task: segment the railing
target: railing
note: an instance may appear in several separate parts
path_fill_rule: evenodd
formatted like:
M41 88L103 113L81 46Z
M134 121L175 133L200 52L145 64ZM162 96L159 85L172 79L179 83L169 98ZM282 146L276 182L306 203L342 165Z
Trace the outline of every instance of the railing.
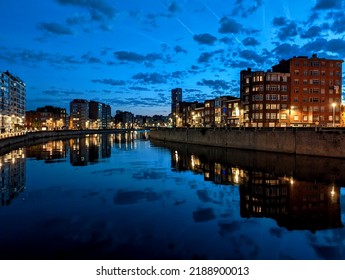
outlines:
M21 136L26 134L26 132L7 132L3 133L0 133L0 139L3 139L12 137Z

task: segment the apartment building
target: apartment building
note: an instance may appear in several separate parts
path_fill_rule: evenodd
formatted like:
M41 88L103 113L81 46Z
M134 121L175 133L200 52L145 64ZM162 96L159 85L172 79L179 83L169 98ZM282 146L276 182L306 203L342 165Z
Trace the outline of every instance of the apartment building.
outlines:
M290 87L290 74L281 72L261 71L253 71L249 68L245 70L240 71L240 96L243 112L243 117L241 125L248 127L282 127L290 125L290 101L289 97Z
M60 130L66 128L66 109L58 107L50 106L45 106L36 109L36 111L27 111L25 115L25 125L28 130Z
M0 74L0 133L11 132L15 132L20 131L24 129L25 114L26 102L26 84L18 77L14 76L7 71Z
M176 88L171 90L171 112L173 127L176 127L177 123L178 107L178 103L181 102L182 102L182 88Z
M74 100L70 102L70 129L88 129L90 128L89 109L89 103L87 100L83 99L74 99Z
M233 98L235 99L227 100L226 103L226 125L229 127L239 127L241 123L243 123L242 117L243 115L243 111L241 107L240 99L238 98Z
M341 106L342 84L342 66L343 60L338 60L319 58L315 54L311 57L303 56L294 57L288 60L283 60L278 64L272 67L273 71L290 73L290 100L291 120L291 125L296 126L325 126L332 127L341 125Z
M309 58L305 56L294 57L288 60L282 60L276 65L272 67L272 71L253 71L249 68L240 72L240 93L243 112L243 125L250 127L277 127L294 126L298 127L319 126L326 126L331 127L342 125L341 120L342 67L342 60L335 60L320 58L315 55Z

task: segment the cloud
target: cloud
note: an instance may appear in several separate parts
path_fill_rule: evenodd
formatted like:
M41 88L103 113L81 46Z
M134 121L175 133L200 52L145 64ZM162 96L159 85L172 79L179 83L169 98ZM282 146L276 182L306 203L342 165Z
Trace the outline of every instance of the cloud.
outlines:
M217 40L217 38L209 34L205 33L205 34L194 35L193 38L196 41L200 44L210 45L214 45L214 44Z
M244 59L248 61L252 61L260 65L264 63L268 59L265 56L261 55L260 56L257 52L249 50L243 50L239 52L239 56Z
M338 0L317 0L317 1L314 7L315 10L321 10L336 9L340 9L342 6L342 1Z
M81 15L77 13L72 16L71 16L66 19L66 23L69 25L77 25L82 24L88 21L88 19L84 16L86 15Z
M53 34L60 35L72 35L74 34L73 30L62 25L57 23L51 23L43 22L38 24L38 28L42 30Z
M260 44L255 38L251 37L248 37L246 38L242 41L243 45L248 46L256 46Z
M287 18L281 17L277 17L273 19L273 26L278 27L280 27L278 29L277 36L279 40L284 41L288 40L293 40L295 36L297 36L298 35L297 24L295 21L288 20Z
M242 29L242 25L238 23L234 20L228 16L224 16L220 21L219 20L220 26L218 30L221 33L230 33L235 34L240 33Z
M283 17L275 17L273 20L273 26L283 26L287 24L287 18Z
M272 54L274 54L277 58L278 59L284 59L298 55L301 55L300 47L295 44L284 43L277 46L277 47L272 50Z
M121 86L126 84L126 82L122 80L106 79L95 79L93 80L92 81L92 82L97 83L105 84L115 86Z
M117 60L127 62L133 62L137 63L148 62L152 62L163 58L161 54L153 53L148 54L146 55L142 55L134 52L122 51L116 51L118 52L114 52L114 56Z
M111 19L116 15L114 7L107 3L106 1L102 0L54 0L57 2L63 5L68 5L75 6L87 9L90 13L91 16L93 20L101 20L105 18Z
M206 63L210 62L210 60L213 56L214 54L213 53L205 52L201 54L198 59L198 63Z
M179 5L174 1L169 5L169 8L168 9L171 14L174 14L180 11L181 11L181 9Z
M320 36L320 35L322 31L321 27L317 26L311 26L309 29L304 31L300 36L300 37L304 39L313 38Z
M247 17L254 13L259 7L263 4L264 0L237 0L235 6L235 7L232 12L232 15L240 15L243 17Z
M206 86L214 90L227 90L231 89L231 87L228 82L227 82L223 80L210 80L202 79L202 81L197 82L197 85L200 86Z
M130 90L139 91L150 91L150 89L144 87L140 87L136 86L137 87L129 87Z
M333 18L335 19L331 27L332 31L338 34L345 32L345 15L342 13L344 12L334 13Z
M101 63L101 60L98 58L94 56L89 52L89 53L84 54L82 57L83 60L87 63L93 64L97 63Z
M184 49L180 46L176 45L174 48L174 51L177 53L188 53L188 51Z
M159 84L166 83L168 78L167 76L157 72L152 72L154 73L139 73L133 76L132 78L141 82L145 84Z

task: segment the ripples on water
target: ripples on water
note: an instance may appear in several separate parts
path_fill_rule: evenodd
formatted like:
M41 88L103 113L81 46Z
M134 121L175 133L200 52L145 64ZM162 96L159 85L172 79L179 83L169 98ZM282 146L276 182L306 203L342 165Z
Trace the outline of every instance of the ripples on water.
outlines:
M0 259L344 259L344 194L344 160L275 154L186 145L149 141L146 133L90 135L82 138L55 141L16 150L0 156L1 192L0 221Z

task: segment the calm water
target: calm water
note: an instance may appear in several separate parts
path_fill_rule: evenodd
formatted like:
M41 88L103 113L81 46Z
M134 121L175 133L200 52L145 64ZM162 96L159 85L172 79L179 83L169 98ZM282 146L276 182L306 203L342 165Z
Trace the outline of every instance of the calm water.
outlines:
M0 218L0 259L345 259L345 204L344 177L345 164L344 160L288 156L283 155L172 144L149 141L146 132L136 134L95 135L82 138L52 142L16 150L0 157L1 191Z

